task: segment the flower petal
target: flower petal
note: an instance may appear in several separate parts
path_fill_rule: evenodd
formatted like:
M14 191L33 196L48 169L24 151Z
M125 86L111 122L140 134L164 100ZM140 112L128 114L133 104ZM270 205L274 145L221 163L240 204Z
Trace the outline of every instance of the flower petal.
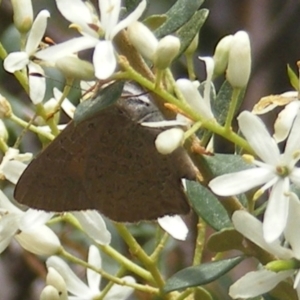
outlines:
M279 157L280 153L277 145L274 140L270 135L265 125L260 118L248 111L243 111L238 118L238 122L241 130L243 134L253 149L256 154L265 162L271 165L277 165L279 161Z
M287 137L292 127L292 125L298 112L299 108L299 101L293 101L290 103L279 113L274 125L274 134L273 136L277 143L284 141Z
M273 187L269 198L267 207L266 211L264 215L263 228L264 236L267 242L270 243L277 239L282 234L287 222L289 205L289 193L288 195L289 187L289 180L286 176L286 178L278 180L278 181Z
M18 181L21 175L27 167L27 165L21 162L17 161L7 161L2 167L2 172L6 179L14 184L16 184Z
M96 294L99 293L99 289L101 281L101 277L100 274L90 269L87 269L87 280L89 288ZM102 262L100 254L97 248L93 245L91 245L89 249L88 259L88 263L96 268L101 268L102 264Z
M222 196L236 195L247 191L254 187L261 185L266 182L270 181L271 179L275 177L274 173L269 170L265 168L251 168L253 169L244 170L239 172L231 173L219 176L210 181L209 186L215 194Z
M34 21L28 37L25 50L28 55L30 56L34 54L38 48L39 45L45 33L47 25L47 20L50 16L50 15L49 11L45 10L41 10Z
M284 235L287 241L290 245L294 253L294 257L299 260L300 258L300 247L299 230L298 230L300 226L300 203L298 198L296 194L292 193L290 194L289 203L289 212L286 226L284 231Z
M28 63L29 81L29 95L31 100L34 105L38 104L42 102L44 98L46 90L46 80L44 70L38 65L34 63L30 62ZM34 73L41 74L41 76L36 76L36 74Z
M56 256L51 256L51 257L47 259L46 263L47 267L48 268L52 267L53 268L60 274L66 283L67 289L68 291L77 296L81 296L84 299L88 299L93 297L94 296L91 292L88 286L80 280L66 263L60 258Z
M18 229L18 224L20 217L19 215L15 214L8 214L3 216L0 220L0 252L1 254L3 250L4 251L11 241L11 240L17 231Z
M55 213L51 213L44 211L33 209L28 209L23 215L20 221L19 228L22 231L29 231L42 225L44 225L51 219L54 214Z
M178 240L185 240L187 236L188 232L188 229L186 225L180 216L176 215L172 216L165 216L157 219L158 222L161 227L174 238Z
M12 53L11 53L5 58L3 66L4 66L4 68L7 72L14 73L15 71L22 70L27 65L29 61L29 57L27 53L25 52L14 52Z
M121 21L116 25L114 27L110 33L109 37L107 38L113 39L118 32L127 27L131 24L139 19L143 13L147 5L147 1L146 0L142 0L138 5L133 12L129 14L126 18ZM106 2L104 1L99 1L102 2Z
M111 300L115 300L126 299L133 293L134 289L130 287L126 286L122 286L115 284L110 290L107 294L107 299ZM136 282L134 278L130 276L124 276L126 277L122 277L121 279L129 283L134 283Z
M261 270L257 271L249 272L231 286L229 290L229 294L233 299L240 298L249 298L258 296L263 294L271 290L280 282L292 275L294 271L288 271L280 272L276 273L268 270Z
M300 150L300 136L299 132L300 124L300 118L299 105L299 101L296 101L297 105L298 103L298 108L295 108L298 113L294 121L291 131L287 140L286 146L285 149L284 156L287 161L294 157L295 152Z
M112 0L108 1L98 0L98 2L100 10L101 20L101 24L106 34L106 39L110 39L111 33L113 29L116 25L118 21L121 7L121 0Z
M95 75L98 79L102 80L106 79L112 75L116 68L117 64L116 58L114 53L114 49L112 43L109 41L100 41L96 46L94 52L93 58L93 62L95 70Z
M106 245L110 243L111 239L111 235L109 231L107 230L106 225L102 217L97 211L93 210L88 210L86 211L72 212L72 213L77 219L83 228L84 231L93 239L98 243L104 245Z
M80 0L73 0L71 4L70 1L66 0L56 0L56 4L58 9L60 12L64 17L66 19L70 22L75 24L79 27L80 31L84 32L92 36L97 37L97 34L89 25L94 23L93 15L92 14L88 7L86 6L84 1Z
M7 212L22 215L23 213L23 211L21 210L10 201L4 193L0 190L0 210L5 210Z
M202 117L206 119L210 119L214 118L213 114L210 108L211 107L208 107L206 103L200 94L197 88L190 80L181 78L183 79L177 79L176 84L177 86L181 92L183 96L190 106L198 112Z
M249 213L245 211L240 210L233 213L232 219L235 229L248 239L263 249L267 251L281 259L289 259L293 257L293 253L290 249L282 247L279 240L276 240L272 243L267 243L264 238L263 233L263 224L257 219Z
M204 61L205 62L206 70L206 78L204 90L204 100L209 108L210 110L211 108L210 102L211 103L210 99L211 87L212 79L214 68L214 59L211 57L198 57L199 59Z
M36 53L35 56L36 57L42 60L49 61L56 61L57 59L65 57L82 50L89 49L95 47L99 41L98 39L88 36L83 36L75 38L74 38L67 41L47 48Z
M295 166L292 170L292 171L289 176L290 180L297 185L300 185L300 168L296 167Z

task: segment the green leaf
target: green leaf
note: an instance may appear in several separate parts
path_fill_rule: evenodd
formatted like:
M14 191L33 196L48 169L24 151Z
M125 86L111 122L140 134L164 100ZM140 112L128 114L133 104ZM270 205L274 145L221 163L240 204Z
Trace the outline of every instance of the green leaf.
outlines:
M299 89L299 80L297 75L290 66L291 65L287 65L287 71L290 82L290 83L295 90L298 91Z
M210 251L215 252L223 252L235 249L239 250L243 248L242 245L244 238L240 233L235 230L231 228L229 229L224 229L211 235L208 240L207 242L207 246Z
M204 0L178 0L170 9L166 14L168 18L166 22L158 28L155 32L156 37L159 38L163 37L169 34L173 33L181 27L191 18L201 5L202 4Z
M233 89L231 85L230 85L228 81L224 81L218 93L217 97L212 99L211 103L213 112L214 112L214 115L217 120L221 125L225 124L226 119L229 108L230 103ZM239 95L238 102L237 106L236 107L235 114L238 111L243 101L245 92L244 88Z
M186 180L187 190L187 195L197 215L204 219L204 221L217 231L221 230L223 228L233 227L232 226L230 219L224 207L220 203L218 199L206 188L197 182L191 181Z
M204 157L214 177L219 176L225 174L241 171L247 169L253 168L253 165L248 164L244 161L242 157L238 155L228 154L216 154L212 156L206 156Z
M124 85L124 81L118 81L105 88L99 92L92 98L81 103L77 108L74 115L74 119L75 125L90 118L94 116L107 107L115 103L120 97L122 93Z
M178 57L186 50L193 40L196 35L200 30L204 23L208 15L208 10L206 9L202 9L198 11L197 11L188 22L179 29L177 33L177 36L180 40L181 46L179 52L177 56Z
M164 288L164 292L168 293L175 290L179 290L191 287L194 287L212 282L220 277L225 274L241 262L244 258L244 256L238 256L233 258L216 261L200 264L202 265L189 267L178 272L168 279Z

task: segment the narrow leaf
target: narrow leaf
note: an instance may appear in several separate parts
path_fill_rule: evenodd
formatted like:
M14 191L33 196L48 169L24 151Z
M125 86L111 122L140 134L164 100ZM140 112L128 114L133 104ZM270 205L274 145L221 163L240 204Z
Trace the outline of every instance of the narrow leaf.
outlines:
M181 45L179 52L177 56L178 57L186 50L193 40L197 33L199 33L199 32L203 25L208 15L208 10L206 9L202 9L198 11L197 11L188 22L179 29L177 33L177 37L180 39Z
M175 290L179 290L191 287L194 287L212 282L220 277L225 274L241 262L244 258L244 256L238 256L233 258L217 261L202 264L198 266L189 267L178 272L168 279L164 288L164 292L168 293Z
M203 2L205 0L178 0L170 9L166 14L168 18L166 22L155 31L155 35L159 38L160 38L169 34L173 33L185 24L194 14L198 9Z
M221 230L223 228L227 228L232 226L231 222L227 213L224 207L220 203L216 197L206 188L197 182L191 181L186 181L187 189L187 195L197 215L204 219L204 221L217 231Z

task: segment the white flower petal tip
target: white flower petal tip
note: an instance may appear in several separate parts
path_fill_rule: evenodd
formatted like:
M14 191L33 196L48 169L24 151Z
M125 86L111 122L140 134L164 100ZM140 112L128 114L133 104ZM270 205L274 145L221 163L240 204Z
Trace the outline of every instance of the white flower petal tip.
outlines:
M157 219L158 222L161 227L174 238L182 241L186 240L186 238L188 234L188 229L186 225L180 216L176 215L172 216L165 216Z
M155 145L156 147L158 152L164 155L170 154L171 153L176 149L182 145L184 138L184 131L180 128L171 128L160 133L157 137L155 141Z

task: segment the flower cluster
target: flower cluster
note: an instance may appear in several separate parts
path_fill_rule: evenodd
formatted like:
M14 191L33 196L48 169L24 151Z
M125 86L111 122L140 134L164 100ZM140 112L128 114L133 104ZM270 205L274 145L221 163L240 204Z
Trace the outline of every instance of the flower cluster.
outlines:
M166 101L166 109L170 108L177 117L157 122L142 122L134 125L160 128L153 141L158 152L162 155L168 155L189 142L191 152L198 154L206 147L203 153L214 152L214 138L217 133L250 153L242 156L252 167L236 172L226 173L211 179L209 161L204 169L202 182L214 195L205 189L215 200L215 195L236 200L233 196L245 194L251 204L243 210L235 211L232 216L232 224L238 233L268 253L274 260L256 271L250 272L235 282L229 289L229 294L233 299L255 297L271 290L282 281L291 280L300 300L299 268L300 252L300 242L298 230L300 215L300 202L295 188L300 185L300 133L300 106L297 92L284 93L277 98L271 97L256 104L253 111L242 111L237 118L239 133L232 131L233 119L250 77L251 67L251 47L248 33L242 30L224 37L217 43L213 56L198 56L197 63L204 63L206 76L203 82L194 79L192 67L188 65L189 78L174 78L170 70L177 58L183 55L187 58L195 53L198 46L199 33L194 33L187 42L181 30L186 23L161 35L156 30L163 19L171 28L178 20L167 23L173 12L179 21L177 10L180 6L163 16L140 20L146 9L149 1L143 0L131 2L122 10L122 0L98 0L98 9L94 8L90 2L81 0L55 0L57 9L79 36L58 44L43 42L50 14L49 10L41 10L34 19L31 0L22 1L24 5L18 5L17 1L12 1L15 25L21 36L21 50L4 55L3 64L5 71L26 77L24 86L36 110L29 124L15 117L11 103L0 94L0 119L10 119L41 137L51 140L67 125L59 123L60 117L57 113L61 108L77 127L75 107L67 97L69 85L78 79L83 88L82 99L98 84L105 86L118 79L135 81ZM135 288L164 297L163 291L164 279L154 264L166 242L166 235L155 245L153 253L148 255L139 245L124 225L114 224L130 249L146 268L144 269L110 247L112 235L100 213L94 210L78 211L61 214L30 209L22 209L11 202L2 190L0 190L0 254L4 251L14 239L26 250L37 255L47 256L46 263L47 270L46 285L39 296L41 300L94 299L127 299L133 292ZM50 224L66 220L87 235L96 245L121 263L122 267L116 276L108 275L102 268L102 261L98 248L93 245L89 247L87 262L74 257L68 252ZM1 120L0 125L0 147L4 154L0 166L0 179L15 185L32 158L32 153L21 153L17 148L7 146L8 131ZM180 215L166 216L157 219L157 224L175 239L186 240L188 229ZM63 92L53 88L53 98L46 100L46 82L45 67L57 68L65 77L67 82ZM275 120L273 136L258 115L272 109L278 105L286 105ZM228 103L216 103L219 98L213 80L222 75L226 80L224 88ZM61 257L73 260L87 268L85 284ZM254 204L264 194L267 200L262 222L253 216ZM126 268L149 282L147 286L140 285L132 275L122 277ZM78 52L89 49L93 50L91 62L80 59ZM101 274L111 281L105 288L100 290ZM204 244L201 239L204 235L199 225L196 246ZM119 45L122 39L130 55ZM194 264L200 256L195 248ZM177 297L189 296L190 289ZM183 181L184 188L191 194L187 184ZM196 199L192 206L201 206ZM196 212L201 219L206 217ZM243 244L239 249L248 249ZM138 57L129 57L132 53Z

